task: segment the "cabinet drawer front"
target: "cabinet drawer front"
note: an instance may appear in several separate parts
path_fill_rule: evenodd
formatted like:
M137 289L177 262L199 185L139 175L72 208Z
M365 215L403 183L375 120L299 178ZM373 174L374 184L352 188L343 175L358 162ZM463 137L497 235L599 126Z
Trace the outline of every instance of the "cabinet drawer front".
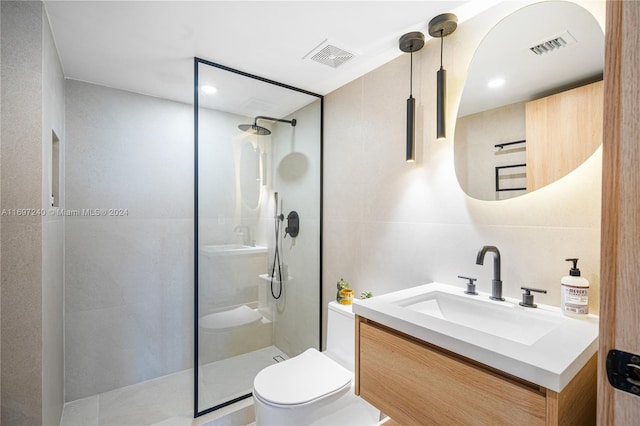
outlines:
M401 424L505 424L536 425L545 423L545 397L541 393L470 364L449 355L366 322L361 322L359 329L359 395Z

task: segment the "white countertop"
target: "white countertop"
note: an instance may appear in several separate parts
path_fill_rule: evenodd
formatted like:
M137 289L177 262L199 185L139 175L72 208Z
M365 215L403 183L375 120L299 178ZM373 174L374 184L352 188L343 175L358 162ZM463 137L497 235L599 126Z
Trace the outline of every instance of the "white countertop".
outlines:
M576 318L564 316L559 308L538 304L538 308L525 308L518 305L519 300L509 298L504 302L491 301L488 294L481 292L476 296L465 295L463 288L437 283L431 283L363 300L353 300L353 313L430 343L559 393L598 350L598 316L592 315ZM536 315L552 320L556 325L539 337L519 340L507 338L455 323L403 307L401 302L435 291L460 296L476 303L487 303L487 313L495 305L501 309L512 309L526 315ZM527 338L528 327L523 324L518 332ZM513 329L514 324L507 324Z

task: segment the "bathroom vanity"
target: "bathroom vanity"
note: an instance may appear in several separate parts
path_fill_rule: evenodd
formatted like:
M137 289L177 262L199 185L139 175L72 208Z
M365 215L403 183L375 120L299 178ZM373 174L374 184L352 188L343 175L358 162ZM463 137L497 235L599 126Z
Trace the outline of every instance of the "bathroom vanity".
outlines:
M434 283L354 303L356 315L356 345L355 392L400 424L595 424L596 412L597 319L593 314L583 319L566 318L553 307L523 308L515 301L496 302L488 299L488 295L468 296L460 288Z

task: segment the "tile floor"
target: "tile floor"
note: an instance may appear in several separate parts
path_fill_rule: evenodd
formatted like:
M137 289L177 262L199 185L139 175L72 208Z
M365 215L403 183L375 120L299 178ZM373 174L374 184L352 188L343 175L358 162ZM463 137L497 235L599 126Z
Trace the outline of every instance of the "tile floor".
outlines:
M202 423L203 417L196 421L192 420L193 400L193 369L184 371L71 402L65 404L60 426L123 426L168 425L183 426ZM199 368L199 406L201 410L251 392L253 377L263 368L274 363L273 357L280 356L286 359L286 355L274 346L205 365ZM243 405L251 405L251 400L245 401ZM218 424L213 420L205 424Z
M275 363L274 357L278 356L287 359L286 355L274 346L262 349L202 366L199 370L199 406L201 410L224 402L251 392L253 380L257 373L265 367Z

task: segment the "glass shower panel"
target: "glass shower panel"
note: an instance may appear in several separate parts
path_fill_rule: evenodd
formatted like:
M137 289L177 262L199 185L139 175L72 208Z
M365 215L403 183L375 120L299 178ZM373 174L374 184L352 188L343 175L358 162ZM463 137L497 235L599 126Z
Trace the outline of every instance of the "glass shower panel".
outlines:
M321 141L322 97L261 79L196 58L195 158L196 164L196 252L196 313L195 317L196 343L196 384L195 413L200 415L251 395L254 377L263 368L299 354L310 347L320 348L320 307Z

